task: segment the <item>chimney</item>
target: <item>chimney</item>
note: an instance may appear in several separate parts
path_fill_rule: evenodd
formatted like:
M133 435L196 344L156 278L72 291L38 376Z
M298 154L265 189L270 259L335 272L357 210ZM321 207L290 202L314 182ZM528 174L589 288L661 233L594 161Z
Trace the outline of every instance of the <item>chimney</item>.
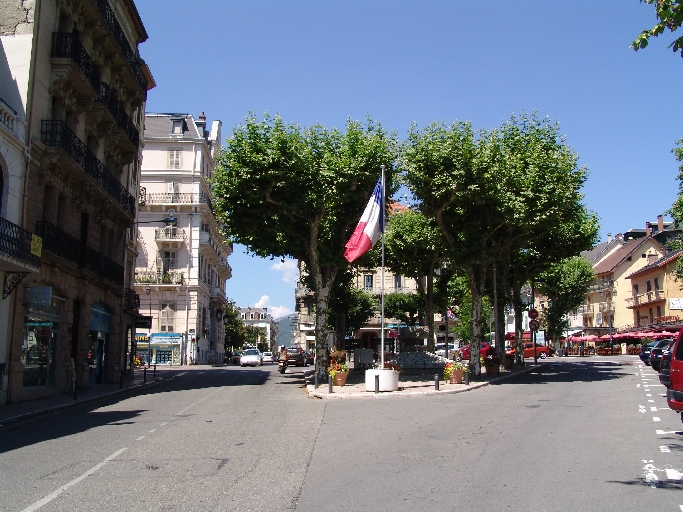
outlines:
M661 232L664 230L663 216L662 215L658 215L657 219L658 225L658 231Z
M198 129L200 138L205 136L206 120L206 118L204 112L202 112L199 117L199 120L195 123Z
M609 244L612 240L612 236L611 233L608 233L607 236L607 241Z
M650 222L646 222L646 235L648 238L651 234L651 226Z

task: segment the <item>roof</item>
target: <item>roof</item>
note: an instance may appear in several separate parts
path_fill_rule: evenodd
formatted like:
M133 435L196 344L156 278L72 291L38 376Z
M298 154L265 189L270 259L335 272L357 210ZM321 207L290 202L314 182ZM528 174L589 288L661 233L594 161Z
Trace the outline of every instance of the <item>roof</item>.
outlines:
M123 0L123 3L137 31L140 36L139 42L142 43L148 39L148 34L142 22L141 18L133 0Z
M581 252L581 255L585 258L591 263L596 263L600 258L603 254L607 253L610 249L616 245L622 244L624 243L620 236L613 239L605 242L603 242L598 244L590 250Z
M663 267L674 261L678 259L683 251L681 250L676 251L668 253L654 262L649 264L635 272L631 274L626 277L628 279L647 272L653 269Z
M145 117L144 138L171 138L171 119L175 119L182 118L184 121L182 129L183 131L183 138L200 138L192 115L184 113L145 113Z
M659 247L663 250L665 248L650 236L651 237L639 238L630 240L622 245L595 266L594 270L597 275L612 272L623 262L648 241Z

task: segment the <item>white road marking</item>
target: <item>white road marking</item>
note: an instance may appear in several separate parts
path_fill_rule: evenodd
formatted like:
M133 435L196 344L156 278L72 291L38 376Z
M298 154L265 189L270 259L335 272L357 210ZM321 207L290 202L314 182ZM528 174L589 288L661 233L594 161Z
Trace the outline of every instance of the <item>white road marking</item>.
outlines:
M672 431L656 430L656 434L658 435L662 435L675 434L678 432L676 431Z
M653 412L657 412L658 408L657 410L657 407L650 407L650 411Z
M639 405L639 412L642 414L644 414L646 411L645 407L641 405Z
M57 489L57 490L31 505L23 510L22 512L32 512L40 508L56 498L58 496L64 491L80 482L104 466L109 462L125 451L128 448L122 448L106 458L100 463L90 469L80 476Z
M135 440L138 441L142 440L147 436L142 435L144 436L141 436Z
M658 448L660 448L660 452L665 453L670 453L670 447L666 445L663 445Z
M654 403L654 400L648 400L648 402L653 403Z
M186 372L182 372L176 375L177 376L182 376L188 373Z
M646 394L646 396L652 396L652 394Z
M159 425L162 426L164 426L168 424L168 422L163 422Z
M152 429L148 432L151 433L152 433L156 431L158 429Z
M206 372L202 371L201 372L197 372L197 375L202 375Z
M682 475L681 474L678 470L674 469L666 469L667 478L671 480L681 480Z
M655 422L659 422L662 420L658 417L653 417L653 421Z
M659 479L654 471L657 469L651 462L653 461L642 461L646 463L643 468L643 470L645 477L645 481L652 487L656 487L659 481Z
M683 512L683 505L679 505L679 508L681 512Z
M642 384L637 384L636 386L638 389L641 385Z

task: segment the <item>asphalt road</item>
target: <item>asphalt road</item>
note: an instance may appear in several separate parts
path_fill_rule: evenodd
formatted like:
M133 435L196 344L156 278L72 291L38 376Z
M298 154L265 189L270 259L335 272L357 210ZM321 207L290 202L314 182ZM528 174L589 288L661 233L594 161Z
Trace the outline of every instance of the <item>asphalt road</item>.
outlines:
M643 511L680 511L683 504L683 438L679 416L668 409L655 373L629 357L552 360L540 373L530 374L473 391L453 395L357 400L323 400L307 398L301 386L300 369L282 377L274 366L258 368L229 367L179 370L173 378L138 392L79 407L0 429L0 510L182 510L413 511L418 510Z

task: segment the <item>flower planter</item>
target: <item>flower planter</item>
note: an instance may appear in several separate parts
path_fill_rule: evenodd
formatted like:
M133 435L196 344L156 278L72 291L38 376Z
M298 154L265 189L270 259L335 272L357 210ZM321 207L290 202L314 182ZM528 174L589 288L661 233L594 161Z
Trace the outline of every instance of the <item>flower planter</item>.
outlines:
M497 365L485 365L486 373L489 377L494 377L499 375L499 366Z
M398 384L399 372L392 369L370 369L365 371L365 390L368 392L375 392L375 376L379 375L379 391L398 391Z
M506 358L505 361L504 367L508 370L513 369L514 365L514 359L512 358Z
M333 385L336 386L345 386L347 380L348 374L348 372L339 372L339 371L335 373L333 380Z
M449 383L454 384L459 384L463 383L464 377L464 370L462 369L455 369L457 370L452 370L450 375L449 382Z

